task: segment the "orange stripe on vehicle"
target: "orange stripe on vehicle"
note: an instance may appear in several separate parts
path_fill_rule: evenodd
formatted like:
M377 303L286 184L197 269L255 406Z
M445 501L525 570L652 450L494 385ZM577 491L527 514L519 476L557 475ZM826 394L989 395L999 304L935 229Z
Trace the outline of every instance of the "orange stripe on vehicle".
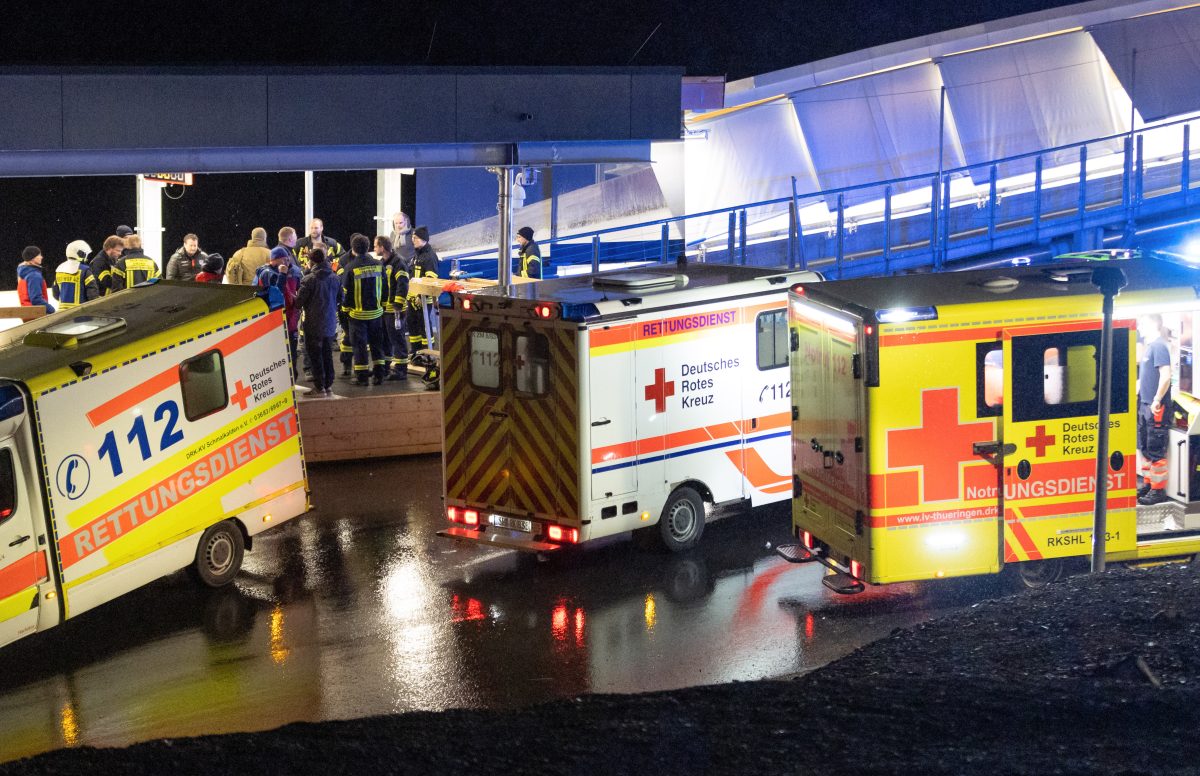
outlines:
M919 331L880 335L880 346L885 347L966 341L1000 340L1006 332L1022 336L1031 334L1092 330L1099 329L1100 321L1075 321L1058 324L1014 325L999 323L993 326L981 327L965 327L960 329ZM1118 326L1128 328L1128 322L1121 322Z
M47 565L44 551L38 550L22 557L0 569L0 601L29 588L46 578L47 574Z
M1024 518L1077 514L1094 510L1095 501L1093 500L1038 505L1022 506L1021 510ZM1136 503L1136 496L1108 497L1108 510L1133 508Z
M638 455L655 453L683 446L727 438L742 433L750 433L787 427L790 422L790 414L785 412L757 418L755 426L751 431L751 421L745 420L737 423L729 422L702 427L592 449L591 462L595 464L632 457Z
M997 508L994 504L985 506L971 507L967 506L940 510L929 510L884 516L872 515L869 519L869 525L873 528L882 528L905 527L972 520L995 519L997 515Z
M291 409L262 423L222 446L207 454L62 538L59 542L60 559L64 569L103 549L107 545L194 495L295 436L298 432L295 409Z
M93 427L97 427L123 412L134 407L179 382L179 367L174 366L150 378L131 389L89 411L86 416ZM278 328L282 321L282 312L278 316L270 314L261 317L234 334L219 342L212 349L220 350L226 357Z
M589 347L594 348L617 344L622 344L632 341L632 323L616 326L589 330Z
M781 492L778 487L781 483L784 489L790 488L790 474L779 474L773 471L763 458L757 449L750 447L743 450L726 452L727 457L737 466L741 469L747 480L754 488L766 492ZM739 467L738 460L739 456L743 458L743 464ZM776 488L768 491L768 487Z
M1007 510L1006 519L1006 524L1030 560L1038 560L1042 559L1042 555L1025 527L1020 521L1021 517L1012 510Z

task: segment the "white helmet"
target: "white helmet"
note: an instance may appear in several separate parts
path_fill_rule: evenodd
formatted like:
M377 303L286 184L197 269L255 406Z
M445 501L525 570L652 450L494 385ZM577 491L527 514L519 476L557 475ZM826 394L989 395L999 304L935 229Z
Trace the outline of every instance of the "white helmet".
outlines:
M71 259L76 259L82 261L86 261L93 251L85 240L75 240L68 244L66 248L66 258Z

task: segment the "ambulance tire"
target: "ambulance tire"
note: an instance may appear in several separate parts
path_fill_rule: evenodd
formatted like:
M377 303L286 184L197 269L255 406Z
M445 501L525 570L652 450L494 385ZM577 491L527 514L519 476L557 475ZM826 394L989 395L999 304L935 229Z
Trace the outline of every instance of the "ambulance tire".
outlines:
M225 520L208 528L202 535L191 570L194 576L206 586L216 588L230 584L234 579L240 570L244 553L244 541L241 531L231 520Z
M696 545L703 534L705 518L704 504L699 494L690 487L680 487L671 493L664 507L658 524L660 541L671 552L679 552L690 549Z
M1056 582L1063 576L1065 562L1063 558L1053 558L1043 560L1026 562L1006 565L1003 570L1008 579L1008 587L1014 591L1040 589Z

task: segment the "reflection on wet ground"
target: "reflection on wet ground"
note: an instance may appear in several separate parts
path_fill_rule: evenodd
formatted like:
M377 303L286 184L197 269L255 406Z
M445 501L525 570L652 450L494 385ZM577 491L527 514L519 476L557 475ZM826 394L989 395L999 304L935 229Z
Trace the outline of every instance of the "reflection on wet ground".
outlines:
M586 692L637 692L794 674L815 668L891 631L966 604L977 594L930 586L898 586L841 599L820 586L821 568L789 565L774 556L768 543L787 540L789 522L785 506L731 516L710 525L698 549L675 557L619 539L547 559L451 543L433 535L442 522L438 457L312 467L313 513L259 537L234 588L203 591L179 573L0 652L0 761L68 745L114 746L154 738L264 729L299 720L336 719L420 709L518 706Z

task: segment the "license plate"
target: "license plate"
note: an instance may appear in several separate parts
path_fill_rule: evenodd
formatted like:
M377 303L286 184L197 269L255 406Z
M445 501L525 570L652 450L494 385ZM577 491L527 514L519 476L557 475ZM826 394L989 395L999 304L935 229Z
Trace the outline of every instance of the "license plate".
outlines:
M510 518L498 515L489 515L489 523L494 526L527 533L531 533L533 529L532 521L523 519Z

